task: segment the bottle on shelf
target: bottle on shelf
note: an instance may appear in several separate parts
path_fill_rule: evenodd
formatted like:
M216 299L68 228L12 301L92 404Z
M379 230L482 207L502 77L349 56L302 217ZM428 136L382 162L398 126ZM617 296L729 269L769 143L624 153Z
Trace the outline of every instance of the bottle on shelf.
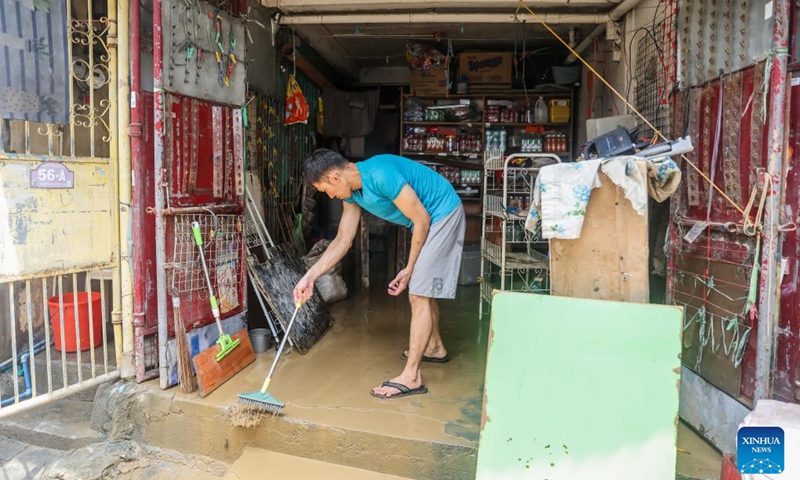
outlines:
M534 107L534 119L537 124L543 124L547 123L549 114L547 105L543 97L539 97Z
M453 153L458 151L458 146L455 135L448 135L446 138L446 151L449 153Z

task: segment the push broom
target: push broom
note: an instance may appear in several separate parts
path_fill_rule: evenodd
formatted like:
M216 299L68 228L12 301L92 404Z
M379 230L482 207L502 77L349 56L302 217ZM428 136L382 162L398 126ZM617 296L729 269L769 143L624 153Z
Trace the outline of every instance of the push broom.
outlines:
M283 402L271 396L267 390L269 386L276 367L288 338L293 324L302 305L302 301L296 304L296 308L286 329L284 336L268 374L261 389L253 392L240 394L238 398L239 403L277 415L281 412L284 406Z
M199 223L195 221L191 224L195 242L199 249L201 261L208 290L210 303L219 333L219 337L216 343L220 345L220 350L215 357L218 363L241 343L238 338L234 341L231 336L223 332L221 321L219 305L214 293L208 270L203 247L203 238Z

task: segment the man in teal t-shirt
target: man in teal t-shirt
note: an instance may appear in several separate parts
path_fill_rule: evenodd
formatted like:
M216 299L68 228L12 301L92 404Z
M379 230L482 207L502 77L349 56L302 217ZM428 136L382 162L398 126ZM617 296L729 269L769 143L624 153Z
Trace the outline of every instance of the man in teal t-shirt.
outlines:
M437 299L453 299L455 295L461 260L465 227L465 216L461 201L451 184L430 168L408 159L393 155L378 155L359 163L352 163L333 151L320 148L305 163L305 181L330 197L343 200L344 208L337 235L321 257L298 283L294 291L295 302L306 301L313 295L314 281L341 260L350 248L358 228L362 208L387 221L413 229L411 245L407 266L389 283L388 294L398 296L408 287L412 314L409 350L402 354L407 363L401 374L373 389L372 396L388 398L427 393L419 367L422 361L443 363L449 360L439 329L439 310Z

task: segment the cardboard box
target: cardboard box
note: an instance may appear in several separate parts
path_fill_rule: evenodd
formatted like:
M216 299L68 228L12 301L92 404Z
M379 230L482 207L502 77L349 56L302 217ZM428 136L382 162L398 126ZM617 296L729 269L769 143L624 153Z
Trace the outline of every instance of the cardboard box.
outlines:
M445 70L434 69L428 70L411 70L410 91L412 95L447 95L447 78Z
M459 55L458 66L458 76L466 76L470 84L511 84L512 80L513 53L464 53Z

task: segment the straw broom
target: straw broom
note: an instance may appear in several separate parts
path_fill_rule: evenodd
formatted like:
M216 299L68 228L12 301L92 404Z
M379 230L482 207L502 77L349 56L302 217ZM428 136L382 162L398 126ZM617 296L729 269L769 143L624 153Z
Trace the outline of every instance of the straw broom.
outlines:
M178 373L181 390L184 393L193 393L197 388L197 384L192 366L192 362L189 347L186 336L185 326L181 314L179 296L173 292L172 300L173 304L173 309L174 331L176 342L176 349L178 369Z

